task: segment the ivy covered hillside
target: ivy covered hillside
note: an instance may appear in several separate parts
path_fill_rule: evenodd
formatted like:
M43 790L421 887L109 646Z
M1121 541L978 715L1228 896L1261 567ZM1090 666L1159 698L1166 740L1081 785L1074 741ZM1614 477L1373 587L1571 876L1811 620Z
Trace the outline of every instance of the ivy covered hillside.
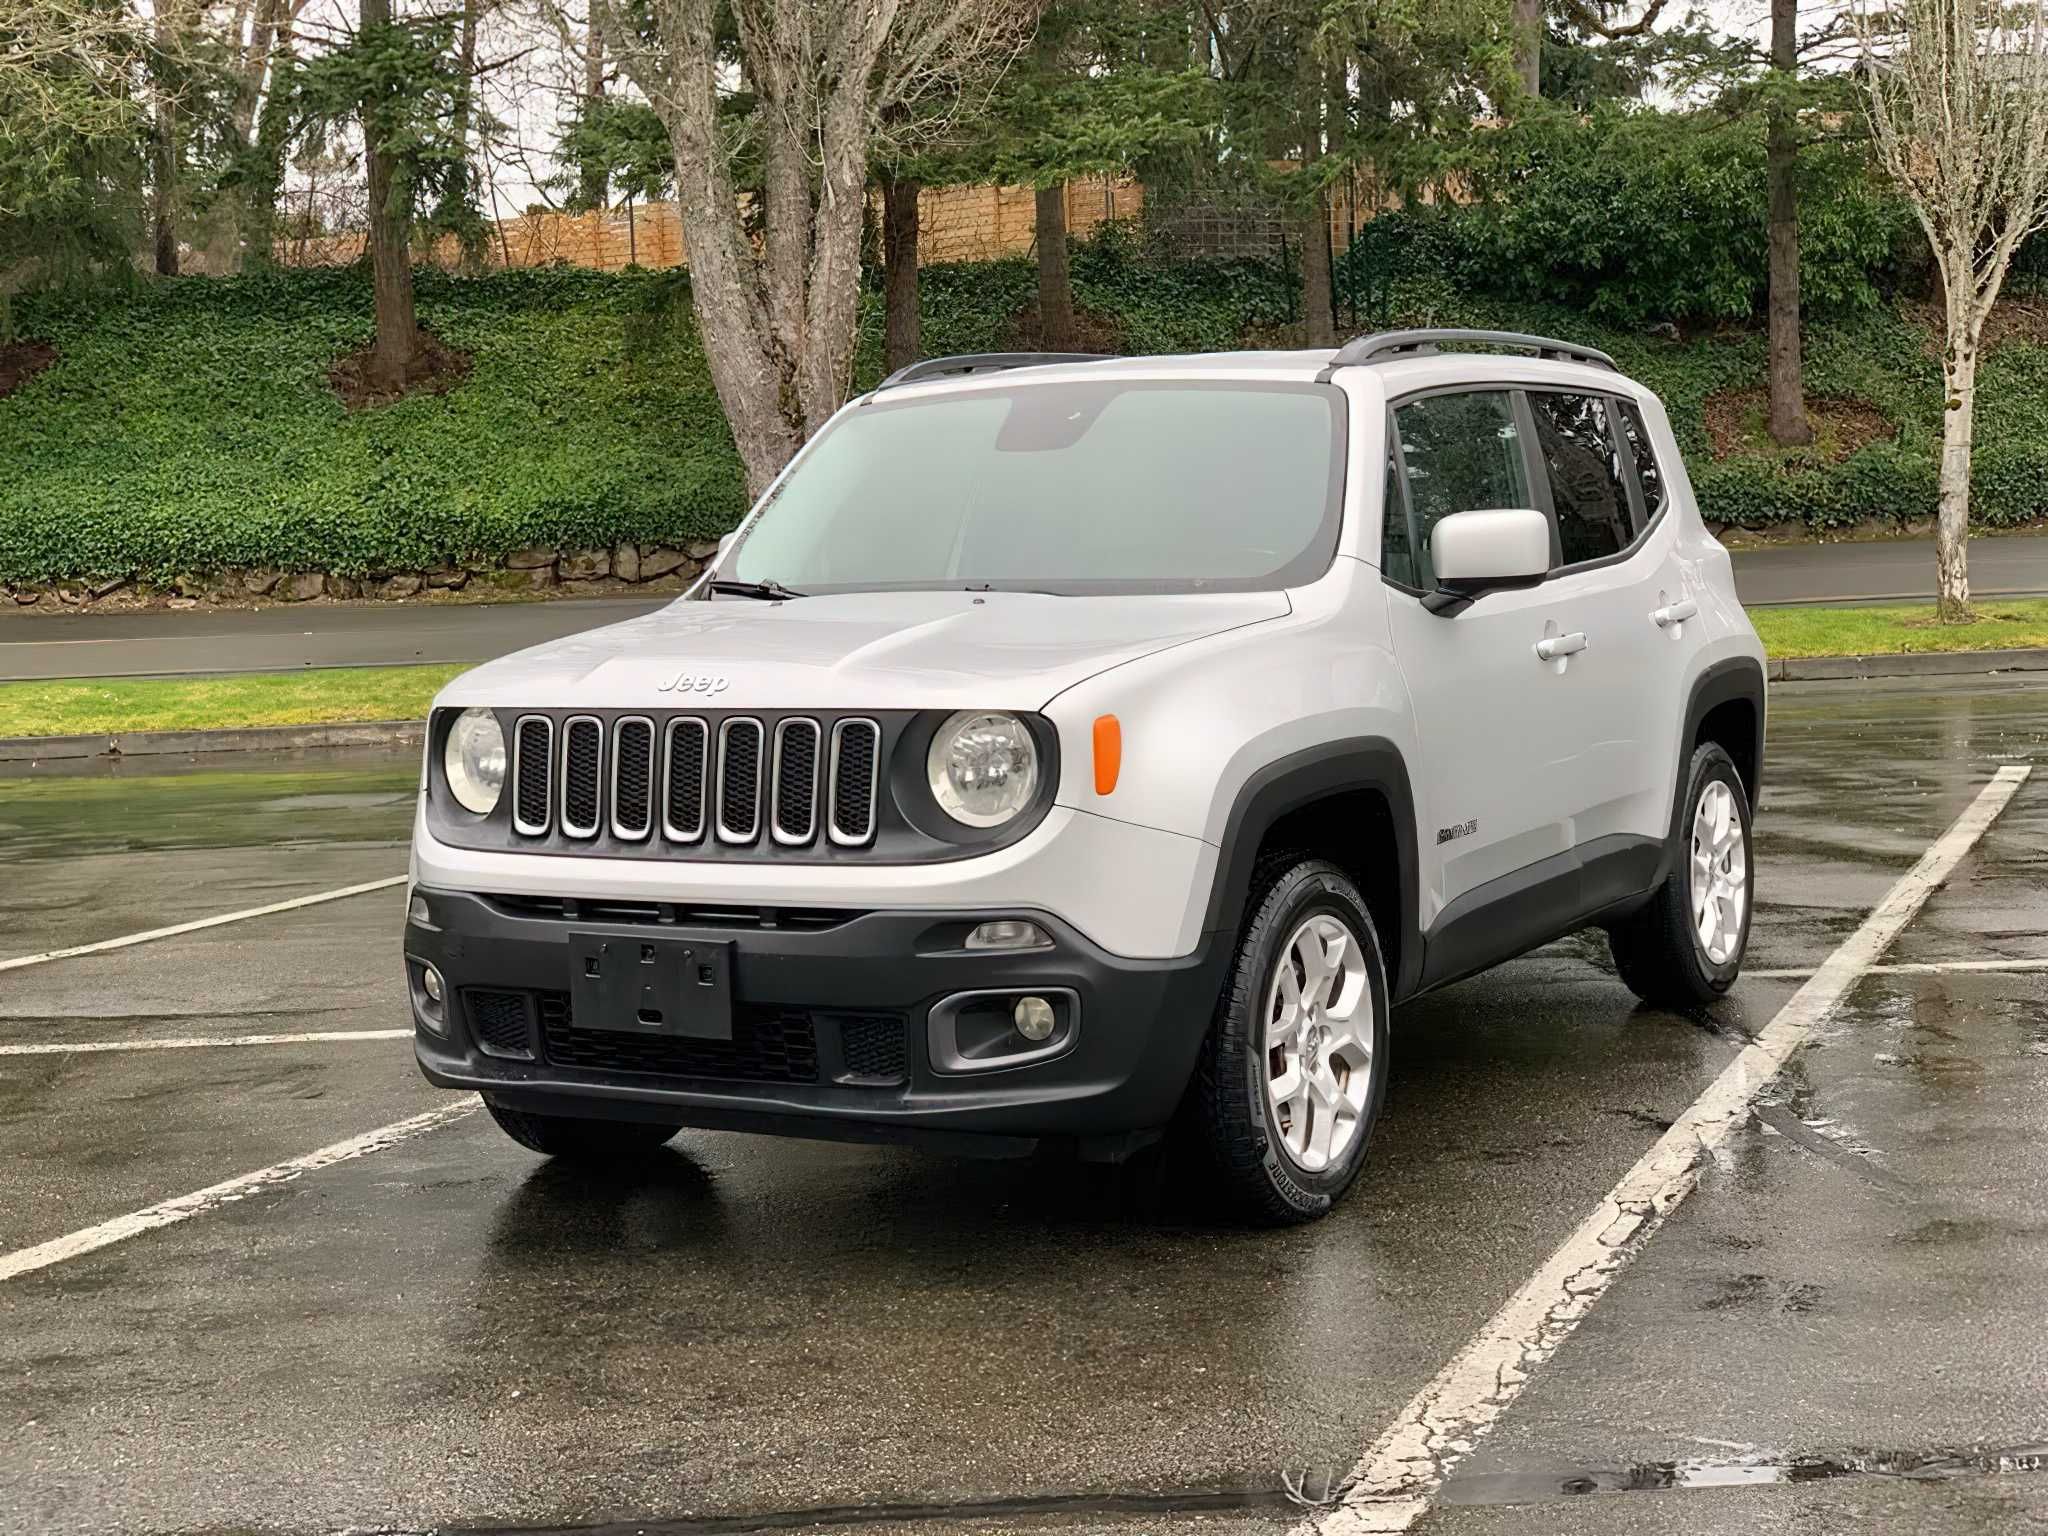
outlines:
M520 563L521 552L683 548L717 537L744 510L744 478L697 340L683 275L536 269L466 278L418 273L421 324L460 361L442 391L354 409L329 373L368 337L368 273L346 268L164 281L86 300L34 295L17 303L20 331L54 348L54 359L0 401L0 581L16 588L132 579L159 585L224 571L323 572L354 579ZM1817 441L1780 449L1764 429L1765 336L1746 320L1667 319L1633 294L1546 278L1559 302L1539 303L1509 255L1513 231L1389 215L1333 274L1348 329L1427 323L1533 330L1599 345L1667 399L1708 519L1747 528L1910 524L1933 515L1942 396L1936 349L1924 302L1867 291L1807 328L1807 386ZM1140 353L1299 343L1299 275L1279 262L1151 260L1114 236L1073 249L1073 288L1085 345ZM2012 526L2048 515L2048 328L2034 328L2039 302L2019 296L1985 358L1972 511L1980 527ZM926 268L920 293L926 353L999 349L1034 342L1034 267L1023 260ZM870 384L882 371L881 297L864 294L858 380Z

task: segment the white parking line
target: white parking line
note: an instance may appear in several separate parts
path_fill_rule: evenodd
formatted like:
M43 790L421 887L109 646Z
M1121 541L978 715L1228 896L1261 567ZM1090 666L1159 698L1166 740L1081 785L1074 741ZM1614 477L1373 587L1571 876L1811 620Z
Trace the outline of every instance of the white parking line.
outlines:
M1906 962L1874 965L1866 968L1866 975L1937 975L1955 973L1992 973L2048 970L2048 956L1931 962ZM1801 979L1817 973L1813 968L1746 970L1742 973L1746 979Z
M0 1257L0 1282L83 1255L145 1233L201 1215L324 1168L379 1152L472 1113L482 1102L472 1094L455 1103L362 1134L304 1155Z
M1555 1353L1626 1265L1696 1185L1700 1168L1748 1118L1748 1105L1875 961L1989 826L2029 775L2028 767L2002 767L1968 808L1761 1031L1606 1196L1600 1204L1362 1454L1338 1507L1312 1515L1300 1531L1332 1536L1379 1536L1406 1531L1425 1513L1447 1477L1516 1400L1539 1366Z
M8 971L70 958L123 948L250 919L299 909L385 889L405 883L407 875L398 875L378 880L312 894L263 906L231 912L88 944L69 947L18 958L0 960L0 972Z
M332 1043L391 1040L412 1037L411 1029L381 1029L375 1030L281 1033L210 1037L188 1037L64 1043L0 1044L0 1057L56 1055L138 1051L266 1046L308 1043Z

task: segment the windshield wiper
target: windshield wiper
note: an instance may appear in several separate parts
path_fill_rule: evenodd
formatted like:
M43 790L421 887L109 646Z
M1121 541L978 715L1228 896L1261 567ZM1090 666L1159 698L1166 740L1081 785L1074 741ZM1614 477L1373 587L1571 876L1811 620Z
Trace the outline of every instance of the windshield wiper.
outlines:
M712 592L743 596L759 600L778 601L802 597L806 594L787 587L775 580L747 581L714 578L707 585Z

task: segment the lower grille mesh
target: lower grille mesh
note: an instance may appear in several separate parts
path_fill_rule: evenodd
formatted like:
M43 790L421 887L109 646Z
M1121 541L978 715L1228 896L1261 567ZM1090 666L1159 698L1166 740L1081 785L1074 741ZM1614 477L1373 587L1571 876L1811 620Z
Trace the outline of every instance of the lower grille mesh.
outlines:
M464 992L472 1031L485 1054L503 1058L531 1060L533 1054L527 994L516 991L469 989Z
M902 1019L894 1015L845 1015L840 1022L842 1047L846 1070L849 1076L875 1083L902 1083L907 1075L907 1052L905 1027Z
M710 1041L576 1029L569 994L565 992L537 992L545 1055L549 1064L586 1070L735 1081L810 1083L819 1079L814 1025L806 1014L737 1008L732 1041Z

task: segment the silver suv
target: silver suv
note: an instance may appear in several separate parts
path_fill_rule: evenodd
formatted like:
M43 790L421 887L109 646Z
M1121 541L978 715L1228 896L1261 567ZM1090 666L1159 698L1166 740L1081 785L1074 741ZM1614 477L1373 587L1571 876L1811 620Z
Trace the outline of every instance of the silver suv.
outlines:
M1117 1160L1180 1124L1208 1147L1219 1194L1269 1221L1319 1216L1357 1179L1386 1089L1390 1007L1581 928L1605 928L1622 981L1652 1003L1701 1004L1727 989L1741 967L1751 910L1749 827L1763 756L1765 669L1722 548L1703 526L1663 408L1600 353L1543 337L1414 330L1320 351L1110 359L997 354L918 363L842 409L763 496L693 591L662 612L486 664L451 683L433 710L404 945L421 1068L436 1085L477 1090L510 1136L544 1155L636 1156L688 1125L1018 1154L1050 1139Z

